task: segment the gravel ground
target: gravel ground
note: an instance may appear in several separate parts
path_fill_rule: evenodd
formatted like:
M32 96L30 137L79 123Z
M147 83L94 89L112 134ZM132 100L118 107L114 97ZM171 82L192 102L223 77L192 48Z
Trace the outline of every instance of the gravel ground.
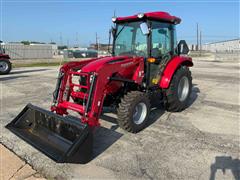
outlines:
M94 152L94 157L92 161L85 165L77 164L57 164L7 130L4 126L14 118L26 104L30 102L40 107L48 109L51 103L51 99L55 84L58 68L54 67L28 68L17 68L13 70L11 74L0 77L0 99L1 103L0 114L1 123L0 125L1 131L0 142L16 153L16 154L27 161L31 166L45 177L54 178L62 178L69 179L73 178L90 179L103 179L107 178L116 179L223 179L240 179L239 140L239 109L240 105L239 100L239 61L223 61L219 62L197 59L192 69L193 81L193 91L189 108L180 113L172 113L166 112L162 109L156 109L152 111L149 126L139 133L135 134L128 133L119 128L115 121L116 115L109 113L105 113L102 117L101 126L95 131ZM226 169L226 173L223 173L222 169Z

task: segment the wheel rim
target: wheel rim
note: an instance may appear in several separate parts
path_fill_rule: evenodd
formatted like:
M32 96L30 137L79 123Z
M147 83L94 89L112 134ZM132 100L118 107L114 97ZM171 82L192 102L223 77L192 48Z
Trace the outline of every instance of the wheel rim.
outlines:
M0 72L4 72L7 71L8 67L8 66L7 62L4 61L0 61Z
M183 76L180 80L178 86L178 97L181 102L185 100L186 100L187 97L189 92L189 81L187 77L185 76Z
M133 119L134 123L139 125L140 124L145 120L147 113L147 107L145 103L142 102L138 104L135 106L135 109L133 115Z

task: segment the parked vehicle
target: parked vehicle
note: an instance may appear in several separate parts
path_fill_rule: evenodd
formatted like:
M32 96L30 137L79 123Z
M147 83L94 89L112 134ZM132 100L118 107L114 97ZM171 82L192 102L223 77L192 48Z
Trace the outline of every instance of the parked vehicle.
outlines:
M12 65L11 64L9 55L5 54L5 51L1 44L2 42L1 40L0 42L0 75L2 75L10 73L11 69L12 69Z

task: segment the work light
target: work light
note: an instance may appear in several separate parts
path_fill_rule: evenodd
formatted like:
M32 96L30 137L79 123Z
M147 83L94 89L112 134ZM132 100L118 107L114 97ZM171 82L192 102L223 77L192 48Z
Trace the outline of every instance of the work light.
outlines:
M117 18L116 17L112 17L112 22L115 22Z
M140 13L136 16L138 16L138 18L143 18L144 17L144 13Z

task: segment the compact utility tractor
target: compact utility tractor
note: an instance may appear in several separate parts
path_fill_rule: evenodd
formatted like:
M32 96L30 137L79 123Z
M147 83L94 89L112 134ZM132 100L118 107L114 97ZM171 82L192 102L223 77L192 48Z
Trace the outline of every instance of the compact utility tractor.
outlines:
M12 66L11 64L9 55L5 54L5 52L4 48L3 48L1 43L3 42L1 40L0 42L0 75L8 74L11 70Z
M175 26L181 22L180 18L171 15L165 12L152 12L148 13L141 13L133 16L112 18L114 25L112 29L113 43L112 56L98 58L82 61L75 61L64 64L60 69L56 86L53 96L53 101L50 112L36 106L28 104L22 112L6 127L23 139L47 155L57 162L76 162L85 163L91 160L94 127L99 126L99 118L102 112L103 106L110 106L117 109L117 120L120 127L129 132L136 133L143 129L147 123L151 108L156 107L160 104L163 104L166 110L175 112L180 111L187 107L188 102L192 87L192 79L189 67L193 66L192 59L185 55L189 52L185 41L181 40L177 45ZM77 112L79 117L70 115L71 110Z

